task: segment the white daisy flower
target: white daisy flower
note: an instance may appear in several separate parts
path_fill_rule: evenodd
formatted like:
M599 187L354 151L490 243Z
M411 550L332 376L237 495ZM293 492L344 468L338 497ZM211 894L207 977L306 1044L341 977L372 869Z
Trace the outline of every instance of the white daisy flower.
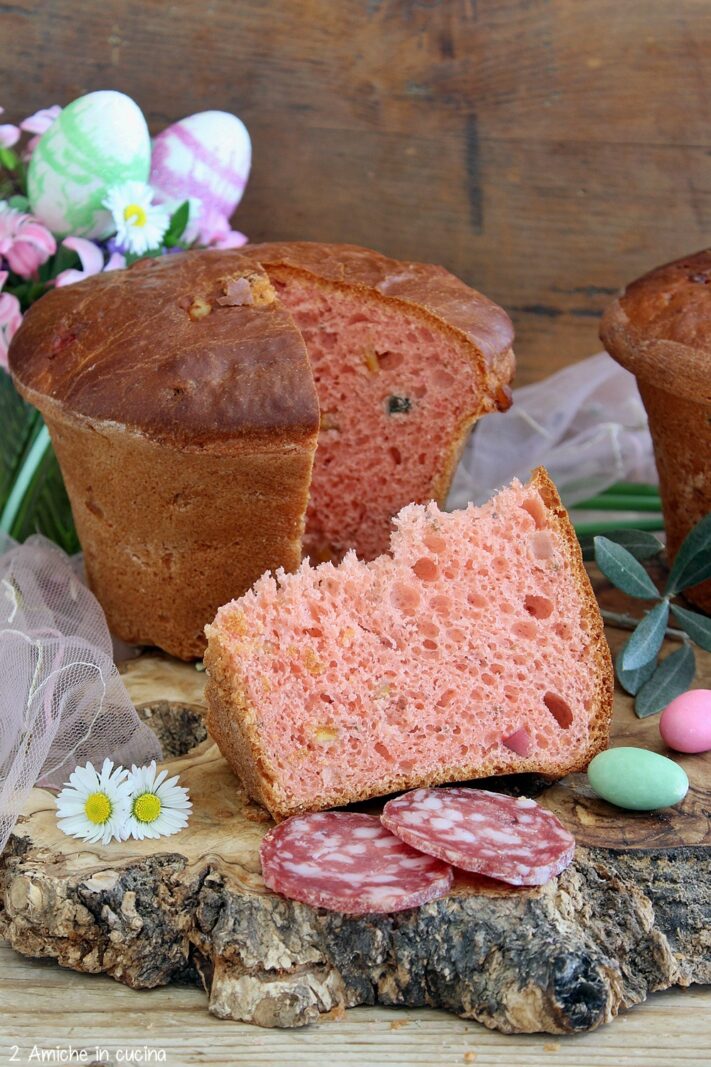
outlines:
M128 773L124 768L114 766L112 761L106 758L99 773L90 762L83 767L77 767L56 799L58 826L66 834L89 842L107 844L114 838L121 840L124 836L124 829L130 809L132 788Z
M117 230L116 240L125 250L140 255L159 247L169 225L170 217L165 206L152 204L154 192L145 182L129 181L110 189L103 203L112 214Z
M125 829L124 838L130 836L138 839L153 838L175 834L187 826L189 814L192 807L187 789L177 785L178 775L166 780L168 771L164 770L157 774L155 760L149 766L139 768L133 765L130 777L132 792L130 810Z

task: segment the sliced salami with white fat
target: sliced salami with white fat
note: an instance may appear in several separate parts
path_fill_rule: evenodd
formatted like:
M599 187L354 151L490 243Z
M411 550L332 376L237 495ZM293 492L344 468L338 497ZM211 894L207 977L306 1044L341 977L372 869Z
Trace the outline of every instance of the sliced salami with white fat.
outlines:
M457 787L433 789L420 788L387 802L382 815L382 823L401 839L421 851L445 860L457 867L516 885L538 885L546 883L571 863L575 848L575 840L554 815L529 798L515 798L484 790Z
M412 908L445 895L452 885L453 873L449 865L412 848L384 827L377 817L365 814L345 812L327 812L292 817L275 827L264 837L260 849L263 877L267 887L287 897L310 905L353 914L384 913Z

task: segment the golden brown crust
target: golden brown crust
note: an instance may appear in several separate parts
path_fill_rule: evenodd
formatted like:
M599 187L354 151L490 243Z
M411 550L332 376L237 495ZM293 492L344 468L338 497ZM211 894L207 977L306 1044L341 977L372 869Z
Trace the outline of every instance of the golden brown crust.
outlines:
M231 453L175 449L113 423L71 416L58 406L45 416L70 496L89 584L101 603L113 633L130 643L156 645L185 660L202 654L205 647L203 628L221 604L246 591L262 572L282 566L291 571L299 565L304 522L316 437L295 445L256 448L253 441L232 445Z
M341 806L372 798L374 794L372 786L358 791L324 793L317 804L309 807L289 804L279 790L276 770L269 765L259 744L258 711L250 703L227 648L223 646L219 631L207 626L208 643L205 664L208 671L207 702L207 725L209 731L251 797L267 808L276 821L304 811ZM585 768L593 757L607 745L611 720L614 683L611 658L598 606L584 565L577 537L554 484L544 468L537 468L532 475L531 486L538 490L547 508L555 529L563 539L583 605L583 614L590 636L589 652L590 669L598 681L589 718L590 728L588 746L567 763L535 757L521 758L515 772L531 771L556 779ZM512 772L510 761L504 765L492 759L476 763L444 766L429 775L397 775L379 783L377 793L382 796L408 789L474 779Z
M630 284L606 310L600 327L600 337L610 354L633 373L653 385L691 400L711 403L711 336L709 332L711 317L711 248L656 268Z
M426 311L444 326L462 333L481 353L488 370L496 370L497 360L511 349L513 341L513 325L504 310L440 266L394 260L371 250L352 245L309 242L274 242L247 246L241 253L267 268L283 267L343 286L363 289Z
M636 376L653 438L667 537L667 554L672 561L689 530L708 513L711 503L711 318L711 248L657 268L627 286L626 290L606 309L599 334L609 353ZM686 592L687 598L706 612L711 611L711 580Z
M318 403L304 343L288 312L279 305L267 276L258 265L233 251L204 250L139 261L127 270L98 274L79 283L52 290L30 309L12 344L8 363L19 391L43 411L45 404L60 403L71 413L118 423L174 447L203 449L242 439L290 439L309 436L318 429Z

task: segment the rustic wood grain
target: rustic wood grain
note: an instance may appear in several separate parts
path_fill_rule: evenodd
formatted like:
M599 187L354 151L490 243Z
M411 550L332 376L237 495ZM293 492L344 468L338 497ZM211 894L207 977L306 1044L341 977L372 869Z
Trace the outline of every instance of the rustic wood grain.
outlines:
M25 1067L34 1063L28 1057L34 1046L87 1048L93 1053L97 1045L108 1048L113 1065L118 1051L137 1049L165 1050L165 1063L172 1067L352 1067L533 1067L697 1067L707 1067L711 1026L708 1009L711 993L699 987L656 994L633 1011L596 1032L557 1039L547 1035L503 1035L443 1012L425 1009L358 1008L339 1019L325 1019L304 1031L255 1030L252 1025L221 1021L205 1013L203 991L178 984L149 992L135 991L104 978L63 970L48 961L27 960L0 943L0 1063L9 1062L13 1043L19 1046L18 1062Z
M596 0L323 0L268 0L159 3L155 0L56 0L42 5L17 0L0 5L3 43L3 100L8 120L97 88L120 88L138 99L154 131L185 114L214 107L237 111L254 137L254 174L235 222L254 239L293 238L354 241L395 255L441 262L509 308L517 324L520 384L598 350L597 318L610 293L644 269L705 245L711 222L711 130L708 77L711 55L711 6L701 0Z
M190 789L195 806L189 827L176 839L81 847L58 831L52 798L35 789L2 861L0 927L8 942L25 955L56 958L64 967L110 975L136 988L150 988L183 978L204 981L213 1014L273 1026L295 1026L361 1003L441 1006L505 1032L545 1031L556 1034L593 1029L662 988L711 980L708 934L711 888L709 814L710 758L685 757L692 788L682 805L655 814L622 813L594 797L583 775L569 776L539 798L574 831L579 846L573 866L548 886L532 890L508 889L485 879L459 874L449 899L402 916L347 920L282 900L263 889L257 848L270 818L248 800L210 739L169 764ZM182 729L185 747L201 741L202 676L194 667L151 654L123 665L122 674L133 697L174 752ZM636 721L629 697L617 693L612 741L661 749L656 719ZM697 684L711 684L711 656L703 655Z

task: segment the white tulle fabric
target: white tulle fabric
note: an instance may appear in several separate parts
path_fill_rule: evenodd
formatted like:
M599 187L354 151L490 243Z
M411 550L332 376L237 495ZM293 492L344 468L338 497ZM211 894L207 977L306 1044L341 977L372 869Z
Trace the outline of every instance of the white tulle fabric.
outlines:
M601 353L566 368L540 382L514 390L514 405L505 413L490 414L480 421L466 446L447 502L448 509L465 507L468 502L482 503L499 487L516 477L525 482L534 466L547 467L567 507L600 493L618 481L656 483L658 479L645 411L633 375L614 362L607 353Z
M95 597L81 581L71 559L47 539L35 535L20 545L0 532L0 847L2 851L30 790L35 784L58 790L76 766L91 761L98 767L107 755L123 766L143 765L161 757L160 745L154 733L139 719L113 661L112 644L105 617Z

